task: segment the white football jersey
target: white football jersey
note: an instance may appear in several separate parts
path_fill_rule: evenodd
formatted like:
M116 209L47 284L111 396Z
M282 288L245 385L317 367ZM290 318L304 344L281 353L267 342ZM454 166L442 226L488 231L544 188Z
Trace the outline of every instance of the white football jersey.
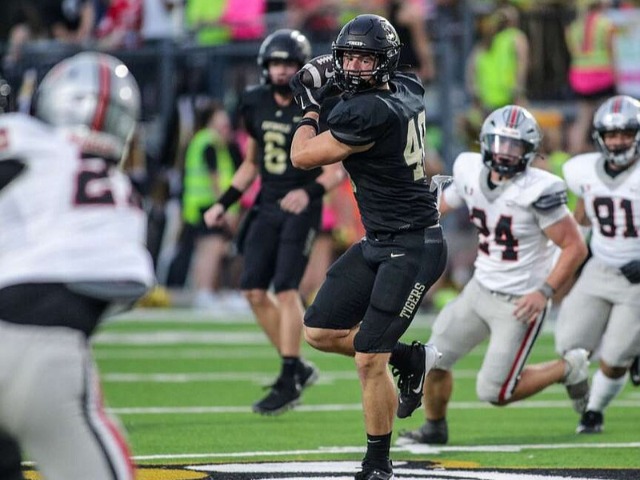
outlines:
M25 165L20 174L0 190L0 287L23 283L95 281L137 281L149 286L154 282L152 261L145 246L146 226L145 213L133 202L132 186L127 176L101 158L82 158L77 146L56 130L34 118L21 114L0 115L0 171L4 172L12 165Z
M543 284L550 272L557 247L546 237L543 230L570 213L566 205L566 186L560 178L546 171L530 167L514 178L490 189L487 181L490 171L483 163L481 155L476 153L463 153L457 157L453 169L453 184L443 192L446 203L454 208L466 204L472 221L478 230L478 253L475 263L475 277L482 285L490 290L516 295L522 295L535 290Z
M613 178L605 172L605 160L600 153L593 152L576 156L563 165L563 173L569 188L578 196L584 200L586 214L592 224L592 233L590 245L593 256L605 264L617 268L632 260L640 259L640 162L637 161L625 171Z

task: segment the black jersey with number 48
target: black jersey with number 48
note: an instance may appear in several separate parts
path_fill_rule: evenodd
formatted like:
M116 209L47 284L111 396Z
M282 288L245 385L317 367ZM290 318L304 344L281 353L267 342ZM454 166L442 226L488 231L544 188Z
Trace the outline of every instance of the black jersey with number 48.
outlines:
M425 171L425 147L424 143L426 115L423 100L424 90L419 80L413 74L398 74L389 82L390 90L369 90L345 98L336 105L329 116L328 123L332 135L343 143L351 145L364 145L375 142L372 148L364 152L350 155L343 163L350 176L355 195L365 229L370 232L392 232L418 229L437 224L439 217L435 193L430 191Z
M271 89L267 84L246 89L241 100L240 112L244 120L247 131L255 140L258 147L257 158L260 163L261 187L261 202L277 202L290 191L311 182L320 175L322 169L303 170L295 168L290 161L290 148L295 126L302 117L302 109L293 101L286 107L279 106L275 100Z

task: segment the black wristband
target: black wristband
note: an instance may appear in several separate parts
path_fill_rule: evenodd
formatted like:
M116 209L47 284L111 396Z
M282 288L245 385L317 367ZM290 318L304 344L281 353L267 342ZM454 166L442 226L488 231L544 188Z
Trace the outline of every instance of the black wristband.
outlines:
M230 186L218 200L217 203L221 204L224 207L225 211L238 200L242 196L242 192L233 186Z
M541 292L546 299L550 299L554 294L555 290L549 283L545 282L537 291Z
M310 200L314 200L317 199L322 198L326 191L325 187L321 184L315 181L302 187L308 194Z
M318 120L309 117L305 117L300 120L296 126L296 130L302 126L307 125L313 127L315 131L315 134L318 135L319 131L319 127ZM295 130L294 133L295 135Z

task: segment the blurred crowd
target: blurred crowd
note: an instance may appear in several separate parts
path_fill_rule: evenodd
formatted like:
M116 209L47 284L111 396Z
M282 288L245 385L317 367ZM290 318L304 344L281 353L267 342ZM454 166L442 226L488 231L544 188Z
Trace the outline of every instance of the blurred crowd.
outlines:
M558 173L569 156L593 149L590 138L591 119L596 106L619 90L621 79L616 61L615 38L621 27L615 23L615 12L640 10L640 1L586 0L563 1L503 0L151 0L25 0L3 3L0 30L2 61L0 69L0 110L27 109L18 102L19 92L33 91L34 75L22 74L18 85L10 85L2 79L21 66L28 45L57 43L82 50L130 51L163 43L206 48L240 44L256 45L277 28L299 28L314 45L328 45L342 26L359 13L379 13L395 24L403 46L400 64L418 74L435 97L446 70L461 87L464 99L454 113L439 111L439 115L455 115L454 151L477 150L479 128L487 113L506 104L519 104L531 109L545 132L543 154L537 165ZM231 102L211 96L206 87L185 99L176 94L175 108L161 130L162 140L149 147L150 133L142 131L131 156L129 171L146 197L149 216L149 247L155 260L158 279L172 294L161 292L149 304L187 303L202 307L247 308L236 293L242 260L231 241L202 246L184 201L189 152L205 133L216 138L216 147L229 152L229 170L214 189L224 192L225 182L242 159L246 136ZM301 289L306 302L311 300L329 264L363 233L348 183L326 196L322 233L315 246ZM445 275L424 306L439 308L471 278L476 245L466 211L461 211L445 219L452 255ZM455 61L463 66L458 73L439 47L443 37L438 25L443 17L458 19L470 17L473 31L456 38L473 40L458 52L465 57ZM443 134L437 119L432 119L427 132L429 174L448 173L454 158L443 154ZM239 67L228 88L237 90L259 79L256 63ZM235 221L227 226L231 239L253 201L257 185L245 194ZM155 150L161 150L163 168L148 168ZM143 99L158 93L143 89ZM550 76L564 81L549 83ZM426 96L427 112L433 111Z

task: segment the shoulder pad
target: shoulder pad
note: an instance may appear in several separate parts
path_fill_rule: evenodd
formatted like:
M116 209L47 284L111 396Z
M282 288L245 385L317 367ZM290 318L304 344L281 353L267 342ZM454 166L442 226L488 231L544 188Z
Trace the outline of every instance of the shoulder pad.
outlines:
M328 123L331 133L340 141L351 146L365 145L372 142L379 137L386 127L385 123L388 117L389 109L383 102L378 102L376 94L366 94L360 95L356 95L340 102L334 107L329 116Z
M529 167L523 176L517 180L520 190L518 202L521 206L526 206L530 205L541 210L548 210L567 203L567 187L564 181L558 176L544 170L533 167Z

